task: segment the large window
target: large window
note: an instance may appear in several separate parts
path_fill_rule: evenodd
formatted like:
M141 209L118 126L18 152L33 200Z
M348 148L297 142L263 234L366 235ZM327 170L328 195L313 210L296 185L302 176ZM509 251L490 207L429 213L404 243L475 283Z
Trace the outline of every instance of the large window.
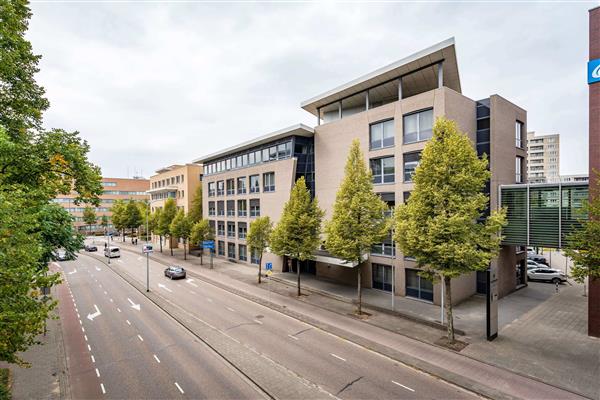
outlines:
M379 243L372 246L371 253L375 255L389 256L393 256L395 251L395 246L391 234L381 243Z
M247 215L247 201L245 200L238 200L238 216L241 217L246 217Z
M374 159L370 159L370 164L373 176L373 184L389 183L393 183L395 181L395 177L394 156L389 157Z
M405 290L406 288L406 296L424 300L429 301L433 301L433 284L430 280L423 278L418 275L419 270L409 269L405 269L406 277L405 281L406 283Z
M522 183L523 181L522 169L523 165L523 157L521 157L517 156L515 160L515 182L518 183Z
M218 201L217 204L217 215L220 216L224 216L225 214L225 205L224 201Z
M239 254L238 256L239 260L243 261L247 261L247 250L246 245L239 244L238 249Z
M247 223L245 222L239 222L238 225L238 238L241 239L245 239L247 235Z
M403 170L403 176L404 182L412 182L415 171L419 163L420 159L420 152L416 152L414 153L407 153L403 155L403 163L404 161Z
M226 183L227 189L227 195L234 195L235 193L235 183L234 179L228 179Z
M263 191L266 192L274 192L275 190L275 174L274 172L270 172L268 173L264 173L263 176Z
M215 196L216 192L215 187L215 182L209 182L208 185L208 196L210 197Z
M432 137L433 115L433 109L429 109L427 110L410 114L403 117L403 128L404 144L412 143L429 139Z
M214 201L210 201L209 203L208 201L208 215L211 216L215 216L216 214L215 203Z
M225 255L225 245L223 241L218 241L218 255L223 256Z
M256 193L260 192L259 175L253 175L249 177L250 179L250 193Z
M253 248L251 251L251 263L253 264L257 264L258 266L260 259L260 255L258 251L258 250Z
M516 147L519 148L523 148L523 136L522 138L524 124L520 121L516 121L515 127L515 131Z
M260 215L260 200L258 199L250 199L250 217L259 217Z
M224 181L217 181L217 196L223 196L225 191L224 188Z
M230 217L234 217L235 215L235 200L228 200L226 206L227 204L227 216Z
M235 243L229 243L227 244L228 250L228 258L235 259L236 256L235 251Z
M225 225L224 221L217 221L217 235L220 236L225 236Z
M237 179L237 193L240 194L245 194L246 192L246 177L240 177L238 178Z
M392 282L393 278L392 273L392 266L373 263L372 268L373 288L392 292Z
M394 120L389 120L381 122L370 125L370 148L371 150L389 147L394 145Z
M235 238L236 235L235 222L227 222L227 237L230 238Z

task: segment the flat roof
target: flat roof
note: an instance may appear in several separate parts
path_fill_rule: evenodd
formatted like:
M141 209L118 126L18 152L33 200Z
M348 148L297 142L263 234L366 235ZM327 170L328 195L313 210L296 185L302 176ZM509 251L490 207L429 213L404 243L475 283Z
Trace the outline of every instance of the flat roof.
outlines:
M301 123L300 123L267 134L231 147L225 149L193 160L192 162L197 164L206 162L234 153L249 149L253 147L290 136L297 136L312 137L314 134L314 129Z
M429 65L444 61L443 68L444 85L460 93L461 89L455 49L455 43L454 36L450 38L369 73L316 96L301 103L301 108L317 116L317 109L347 97L364 91L375 86L418 70Z

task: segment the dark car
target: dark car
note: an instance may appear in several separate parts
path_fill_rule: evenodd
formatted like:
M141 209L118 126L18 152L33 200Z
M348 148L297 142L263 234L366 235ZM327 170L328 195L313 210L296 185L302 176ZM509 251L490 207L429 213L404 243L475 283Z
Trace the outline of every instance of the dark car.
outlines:
M546 258L542 255L538 254L533 251L528 251L527 256L528 259L537 262L539 265L540 263L543 264L548 265Z
M96 246L94 245L85 245L84 248L85 251L88 252L96 252L98 250Z
M166 268L164 272L165 276L170 278L171 279L185 279L186 277L186 272L184 268L177 266L171 266L167 268Z

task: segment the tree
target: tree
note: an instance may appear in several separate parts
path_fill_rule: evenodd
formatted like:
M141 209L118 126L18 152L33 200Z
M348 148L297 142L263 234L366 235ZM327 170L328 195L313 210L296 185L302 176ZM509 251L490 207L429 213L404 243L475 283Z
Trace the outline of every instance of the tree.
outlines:
M202 200L203 202L202 195L202 184L197 189L191 202L190 211L189 209L188 216L192 222L192 223L196 223L203 218Z
M130 199L127 204L125 208L125 223L126 227L130 229L132 238L132 244L133 242L133 233L134 229L139 229L139 228L143 221L142 214L141 214L139 206L136 201ZM139 237L139 231L138 234Z
M433 127L433 137L422 152L421 159L413 178L415 186L407 203L398 206L395 215L395 238L403 253L413 256L422 270L419 275L434 281L442 280L445 291L444 305L447 321L448 342L453 344L455 340L452 309L451 279L470 272L487 270L490 262L498 253L501 239L499 233L505 222L505 210L493 211L486 219L483 213L489 204L489 199L483 190L491 175L487 168L488 164L487 157L479 158L468 136L460 132L455 122L444 118L438 118Z
M124 242L124 231L127 226L127 222L126 206L127 206L123 200L119 199L114 202L111 208L112 216L112 221L114 228L118 231L122 233L123 240Z
M190 242L200 246L203 241L210 240L214 239L214 233L213 233L208 220L202 219L194 224L193 225L191 231L191 237ZM203 248L200 253L201 265L203 265Z
M106 233L109 223L109 219L107 215L102 215L101 218L101 225L103 228Z
M320 231L323 214L322 210L320 210L316 199L311 199L311 195L306 185L304 177L300 177L296 182L291 192L290 198L286 203L280 219L273 231L271 237L271 250L277 255L290 257L296 260L297 274L297 292L299 297L301 295L300 282L300 261L314 258L314 252L318 249L320 240Z
M149 205L147 201L137 201L136 204L138 207L140 213L141 219L140 226L144 231L145 232L144 236L147 237L148 233L146 230L150 231L150 218ZM145 228L148 227L148 229ZM137 235L140 236L142 235Z
M578 220L580 227L575 227L566 239L565 254L573 260L573 266L570 272L571 277L577 282L584 285L584 296L586 291L585 283L586 277L591 280L600 279L600 190L600 186L597 184L593 187L594 180L590 180L590 190L592 201L585 206L581 216ZM600 183L600 176L595 180Z
M366 166L359 140L355 139L351 145L345 168L345 175L338 190L333 208L333 215L331 220L326 223L325 228L326 237L325 246L330 253L351 265L356 263L357 279L357 314L362 314L362 300L361 267L364 261L365 254L369 253L373 245L384 240L389 232L389 227L385 213L388 208L386 204L373 190L372 173Z
M247 245L251 251L256 251L259 253L258 274L258 283L261 284L261 273L263 253L269 247L271 232L272 234L272 222L268 216L262 216L264 217L259 217L250 223L249 230L246 240Z
M162 238L163 233L161 229L160 222L162 212L162 208L156 208L151 217L150 220L153 227L152 231L153 233L159 236L160 251L162 254Z
M160 215L159 224L158 222L159 231L161 235L169 238L171 256L173 256L173 252L172 245L173 247L172 238L173 236L170 230L170 226L177 213L177 208L175 200L172 198L168 198L165 202L162 210ZM161 252L162 250L162 244L161 246Z
M95 224L97 221L97 217L95 212L93 208L89 206L84 207L83 215L83 219L84 223L88 225L89 229L88 229L91 234L91 225Z
M186 243L190 236L191 232L191 223L189 219L185 214L183 210L179 210L174 218L171 223L169 229L173 238L182 239L184 248L183 247L184 255L184 260L188 259L187 258L186 254Z

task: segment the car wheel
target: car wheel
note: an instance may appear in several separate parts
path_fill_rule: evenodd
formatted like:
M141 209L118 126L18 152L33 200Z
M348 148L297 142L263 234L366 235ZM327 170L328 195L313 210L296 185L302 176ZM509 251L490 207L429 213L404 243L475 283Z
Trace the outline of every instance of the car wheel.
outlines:
M556 284L561 282L560 278L553 278L552 281L553 284Z

